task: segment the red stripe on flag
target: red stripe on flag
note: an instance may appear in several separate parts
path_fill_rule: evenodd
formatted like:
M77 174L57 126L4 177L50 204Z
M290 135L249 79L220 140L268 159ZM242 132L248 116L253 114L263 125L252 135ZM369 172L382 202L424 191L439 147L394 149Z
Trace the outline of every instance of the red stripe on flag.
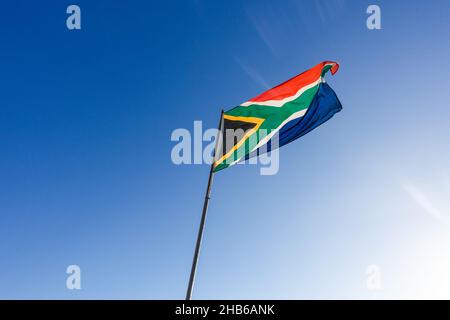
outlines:
M249 100L249 101L254 102L262 102L270 100L281 100L288 97L295 95L301 88L310 84L316 81L321 77L322 71L326 64L333 64L331 71L333 75L339 70L339 64L335 62L329 61L325 61L302 73L263 93Z

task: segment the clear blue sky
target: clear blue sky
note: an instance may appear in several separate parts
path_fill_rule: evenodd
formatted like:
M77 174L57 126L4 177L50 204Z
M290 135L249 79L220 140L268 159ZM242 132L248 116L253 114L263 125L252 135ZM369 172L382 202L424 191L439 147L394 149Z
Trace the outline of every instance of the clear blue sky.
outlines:
M230 108L324 60L339 60L342 69L328 80L343 104L344 110L320 128L282 149L278 175L260 176L258 166L236 166L216 174L193 298L383 298L450 297L450 160L449 19L450 1L352 1L348 0L272 1L75 1L82 9L82 30L70 31L65 26L67 1L16 1L1 4L0 26L0 298L113 298L184 299L208 171L207 165L175 166L171 161L171 132L177 128L192 128L194 120L203 120L205 127L216 127L220 108ZM382 30L371 31L366 28L366 7L375 2L382 10ZM82 269L82 290L66 290L66 266L77 263ZM366 269L373 264L380 270L381 288L368 290Z

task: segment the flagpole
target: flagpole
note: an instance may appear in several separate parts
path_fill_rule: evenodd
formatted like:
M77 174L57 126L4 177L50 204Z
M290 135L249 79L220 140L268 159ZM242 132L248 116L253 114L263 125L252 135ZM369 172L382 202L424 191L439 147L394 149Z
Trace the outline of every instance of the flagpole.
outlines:
M209 174L206 192L205 195L202 213L197 238L191 270L186 296L186 300L190 300L192 295L193 286L194 284L199 255L203 234L206 218L208 206L210 198L211 189L214 175L214 165L216 157L217 148L221 139L221 130L223 119L223 115L224 111L222 109L218 127L219 131L216 140L214 152Z

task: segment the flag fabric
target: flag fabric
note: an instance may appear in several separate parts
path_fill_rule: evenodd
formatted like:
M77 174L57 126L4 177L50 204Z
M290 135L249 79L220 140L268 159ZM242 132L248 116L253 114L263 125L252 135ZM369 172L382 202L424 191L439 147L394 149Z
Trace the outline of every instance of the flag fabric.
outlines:
M226 168L240 161L272 150L287 144L302 136L328 120L336 113L342 109L342 105L334 92L324 79L325 74L330 70L333 75L339 70L339 64L331 61L325 61L281 84L253 98L230 110L224 112L221 125L221 136L216 153L214 168L215 172Z

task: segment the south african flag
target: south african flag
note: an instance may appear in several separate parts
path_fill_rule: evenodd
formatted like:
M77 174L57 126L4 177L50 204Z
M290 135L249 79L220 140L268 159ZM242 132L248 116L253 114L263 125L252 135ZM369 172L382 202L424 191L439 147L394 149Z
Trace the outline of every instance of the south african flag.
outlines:
M228 167L240 161L269 151L289 143L307 133L328 120L336 113L342 109L341 104L333 90L327 84L324 79L325 74L330 70L333 75L339 70L339 64L331 61L325 61L285 82L230 110L224 112L221 125L222 138L217 151L214 164L214 172L218 171Z

